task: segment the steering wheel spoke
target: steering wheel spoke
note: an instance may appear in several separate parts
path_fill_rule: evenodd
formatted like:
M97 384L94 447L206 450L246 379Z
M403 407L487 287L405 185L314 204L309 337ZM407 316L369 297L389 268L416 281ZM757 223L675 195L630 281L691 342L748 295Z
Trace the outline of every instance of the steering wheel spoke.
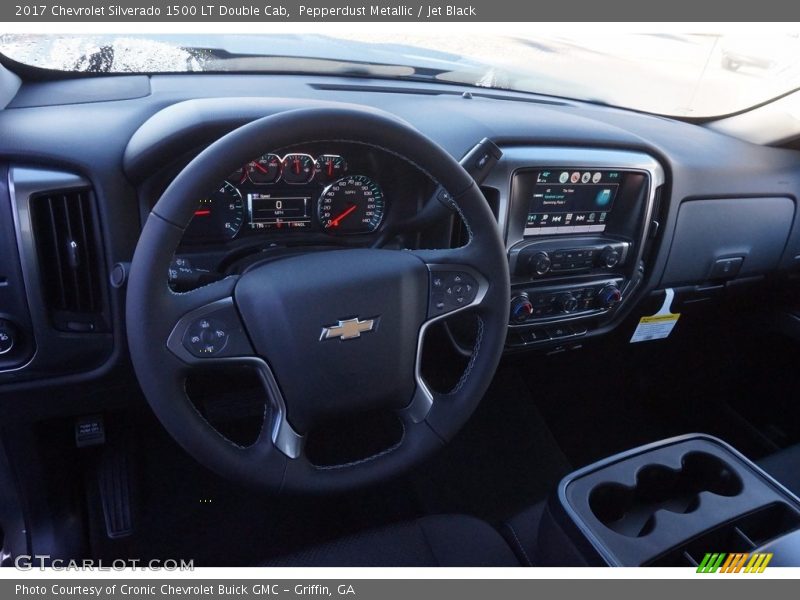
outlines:
M303 437L296 433L287 420L286 405L279 386L270 367L253 349L231 294L236 278L231 276L228 281L215 283L193 291L174 295L175 309L185 311L174 326L167 341L167 348L189 367L229 367L242 366L253 368L258 374L270 408L266 415L267 420L262 427L262 432L254 445L256 453L264 451L263 445L272 445L289 458L297 458L302 451Z
M179 316L167 339L167 346L172 353L189 365L207 364L214 361L251 357L255 354L235 306L231 293L227 288L233 289L234 282L229 282L224 286L220 286L216 289L207 289L220 285L217 284L182 294L173 294L173 309Z

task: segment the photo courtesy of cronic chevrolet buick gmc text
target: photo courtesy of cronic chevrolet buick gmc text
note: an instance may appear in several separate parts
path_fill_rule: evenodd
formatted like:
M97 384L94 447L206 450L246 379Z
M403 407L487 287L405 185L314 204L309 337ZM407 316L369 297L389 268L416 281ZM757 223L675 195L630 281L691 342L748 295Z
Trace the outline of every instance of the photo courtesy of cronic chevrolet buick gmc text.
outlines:
M800 168L800 54L777 50L796 44L796 32L759 48L768 61L731 60L733 49L759 45L719 34L513 37L350 32L331 35L0 35L0 541L3 562L101 560L192 561L199 566L699 566L708 552L771 554L769 566L800 566L800 227L797 216Z

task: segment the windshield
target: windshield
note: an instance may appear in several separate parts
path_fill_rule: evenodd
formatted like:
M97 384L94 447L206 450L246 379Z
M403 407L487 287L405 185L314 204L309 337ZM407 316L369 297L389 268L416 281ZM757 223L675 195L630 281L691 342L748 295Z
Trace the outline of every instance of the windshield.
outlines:
M745 110L800 87L800 37L797 32L770 32L758 34L638 34L628 33L512 36L467 34L430 35L381 31L373 34L342 28L342 33L319 35L304 34L268 35L0 35L0 52L15 61L46 69L103 73L218 71L313 73L429 81L542 94L591 101L665 115L688 117L712 117Z

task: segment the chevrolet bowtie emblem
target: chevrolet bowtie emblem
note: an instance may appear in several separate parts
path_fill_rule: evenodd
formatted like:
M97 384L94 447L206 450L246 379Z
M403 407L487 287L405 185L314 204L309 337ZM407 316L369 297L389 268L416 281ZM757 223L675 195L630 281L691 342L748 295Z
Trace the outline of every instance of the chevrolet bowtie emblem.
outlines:
M324 340L338 338L341 340L347 340L361 337L361 333L366 333L372 331L377 328L378 318L362 320L355 318L345 320L339 320L338 325L326 326L322 328L320 340Z

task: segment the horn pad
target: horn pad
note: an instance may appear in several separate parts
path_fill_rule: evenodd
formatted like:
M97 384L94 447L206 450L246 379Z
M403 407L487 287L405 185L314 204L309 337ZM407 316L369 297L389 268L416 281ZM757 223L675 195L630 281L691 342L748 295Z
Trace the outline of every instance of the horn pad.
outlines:
M415 389L415 365L419 330L427 315L429 275L426 265L411 253L388 250L356 249L313 253L264 264L245 272L236 286L234 297L255 349L270 364L284 396L288 420L298 433L306 433L318 419L378 408L397 409L405 407L411 400Z

